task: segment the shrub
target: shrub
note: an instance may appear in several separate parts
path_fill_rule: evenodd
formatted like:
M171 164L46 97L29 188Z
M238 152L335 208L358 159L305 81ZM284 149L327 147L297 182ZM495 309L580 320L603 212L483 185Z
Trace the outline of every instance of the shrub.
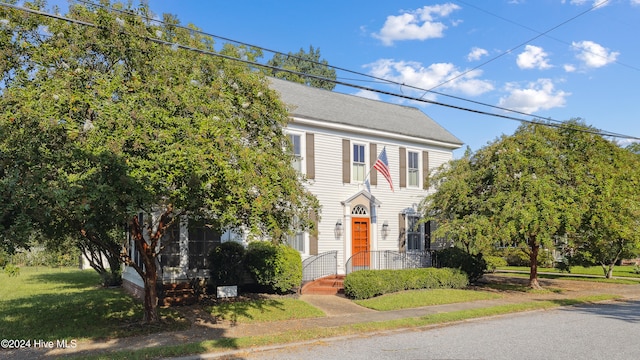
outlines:
M487 267L487 271L494 273L493 272L499 267L504 267L508 265L507 260L502 257L496 256L484 256L484 260L486 261Z
M284 293L289 292L300 286L302 279L302 267L300 254L296 250L284 245L275 245L269 242L261 241L256 241L249 244L245 257L245 264L251 275L258 285L266 286L275 292Z
M18 276L20 272L20 268L14 265L9 263L4 266L4 272L10 277L16 277Z
M210 279L214 286L227 285L240 285L244 277L245 272L244 267L244 263L245 249L243 245L234 241L229 241L219 245L212 250L209 255L209 261Z
M481 278L487 268L487 265L481 254L472 255L457 247L452 247L441 250L436 253L436 256L438 267L454 268L459 269L466 273L471 283L475 282Z
M406 290L450 288L465 288L468 284L467 276L459 270L447 268L423 268L419 269L389 270L363 270L354 272L346 276L344 283L345 295L351 298L358 299L365 299L385 294Z

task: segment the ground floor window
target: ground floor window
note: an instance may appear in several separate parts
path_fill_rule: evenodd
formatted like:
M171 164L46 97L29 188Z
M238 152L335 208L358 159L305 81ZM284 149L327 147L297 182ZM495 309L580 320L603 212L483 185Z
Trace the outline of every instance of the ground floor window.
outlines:
M424 226L420 221L420 217L416 215L406 215L406 247L407 251L418 251L423 250L423 243L422 239L424 238Z

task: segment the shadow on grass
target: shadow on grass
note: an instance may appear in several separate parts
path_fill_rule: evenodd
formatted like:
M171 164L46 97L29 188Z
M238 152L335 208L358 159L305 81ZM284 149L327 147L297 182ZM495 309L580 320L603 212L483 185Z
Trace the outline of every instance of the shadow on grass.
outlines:
M283 312L287 310L284 301L273 298L267 295L253 295L250 297L243 297L235 299L222 300L211 307L211 311L212 315L222 320L228 320L234 325L241 321L247 322L264 320L259 314L270 314L276 311Z

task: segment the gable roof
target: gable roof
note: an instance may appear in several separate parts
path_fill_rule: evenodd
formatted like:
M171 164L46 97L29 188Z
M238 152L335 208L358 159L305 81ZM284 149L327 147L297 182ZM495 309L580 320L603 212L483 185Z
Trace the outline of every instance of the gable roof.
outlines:
M301 118L376 130L385 132L441 142L448 143L457 148L464 143L437 123L418 108L394 104L331 91L275 78L268 78L271 88L279 93L281 99L287 106L291 116Z

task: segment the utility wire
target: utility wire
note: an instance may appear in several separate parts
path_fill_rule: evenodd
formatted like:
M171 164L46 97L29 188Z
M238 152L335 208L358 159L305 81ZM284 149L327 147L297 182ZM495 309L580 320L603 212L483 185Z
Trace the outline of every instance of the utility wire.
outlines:
M172 49L181 49L243 63L254 66L291 73L300 76L313 78L319 80L331 82L335 84L395 97L413 101L426 103L483 115L491 116L525 123L543 125L558 128L569 129L601 136L605 136L635 140L640 140L640 137L636 137L622 134L616 134L596 129L588 129L568 127L563 123L556 123L544 122L519 118L507 115L493 113L440 102L381 90L367 87L342 81L330 79L318 76L258 63L202 49L192 47L155 38L141 35L129 34L158 44L164 45ZM102 28L95 24L79 20L69 18L36 10L5 3L0 3L0 6L9 7L17 10L55 19L90 27Z
M451 98L457 100L500 110L533 118L544 118L537 115L490 104L440 92L433 90L433 88L429 90L419 87L382 78L336 66L325 64L300 57L290 54L285 54L281 52L252 44L208 33L188 27L175 24L168 24L164 21L152 18L126 10L112 8L101 4L97 4L87 0L73 0L87 5L98 7L112 11L135 16L142 16L145 20L155 22L166 26L169 25L173 27L185 30L236 44L260 49L267 52L287 56L298 60L305 61L318 65L327 66L333 69L375 80L383 84L399 85L401 92L403 87L409 88L418 91L426 91L420 98L423 98L428 93L432 93L436 95ZM606 131L602 131L609 136L614 136L625 137L625 135ZM550 118L545 118L546 121L562 124L563 121ZM347 80L363 82L367 82L367 80L357 79L344 79L342 80ZM308 77L308 73L301 75ZM468 72L477 69L477 67L468 71ZM467 74L463 72L460 76Z
M590 8L572 17L549 29L543 32L538 33L537 35L532 38L513 47L482 63L475 67L461 73L429 89L428 91L432 90L464 76L469 73L478 69L498 59L535 40L572 21L582 16L607 3L610 0L604 0L596 4L595 4ZM426 92L422 95L422 96L426 96Z
M425 91L421 98L425 96L427 92L437 95L492 108L508 112L535 118L542 118L537 115L486 103L469 99L432 90L428 90L424 88L383 78L336 66L330 65L307 59L291 54L285 54L281 52L260 46L208 33L181 25L169 24L161 20L151 18L125 10L111 8L104 5L98 4L85 0L73 0L77 2L106 9L124 14L139 16L143 16L148 21L152 21L166 26L166 25L200 34L236 44L260 49L267 52L287 56L298 60L305 61L318 65L327 66L333 69L375 80L371 81L360 79L353 79L343 78L343 80L348 80L362 82L376 82L389 85L395 85L412 89L418 91ZM547 121L552 122L563 123L563 121L547 118Z
M459 0L453 0L457 2L476 9L477 10L502 20L535 33L542 34L540 31L530 27L511 20L507 18L501 16L479 7L471 3L465 1ZM571 47L575 46L573 44L558 38L552 36L548 34L543 34L546 37L553 40ZM640 71L640 68L635 66L620 62L616 60L615 63L633 70ZM606 59L606 57L598 53L591 51L585 48L584 51L590 54L601 58Z

